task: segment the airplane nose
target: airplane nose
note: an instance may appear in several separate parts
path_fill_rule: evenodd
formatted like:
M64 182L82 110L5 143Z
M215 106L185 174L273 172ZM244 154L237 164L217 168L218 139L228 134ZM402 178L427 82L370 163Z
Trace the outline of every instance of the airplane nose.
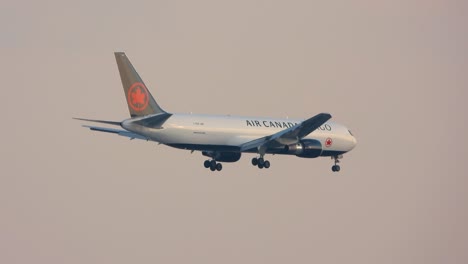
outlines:
M355 137L354 136L350 136L352 137L352 148L353 148L357 145L357 141Z

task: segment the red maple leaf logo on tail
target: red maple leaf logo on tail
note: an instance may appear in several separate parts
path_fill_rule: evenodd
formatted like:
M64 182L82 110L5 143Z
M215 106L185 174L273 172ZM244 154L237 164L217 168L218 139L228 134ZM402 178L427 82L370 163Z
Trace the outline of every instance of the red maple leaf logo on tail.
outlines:
M137 87L139 88L135 91L131 93L132 100L132 104L135 105L144 105L145 101L146 94L141 92L141 87Z
M149 99L148 92L146 88L143 83L136 82L129 88L127 96L127 99L129 107L136 111L141 111L145 110L148 105Z

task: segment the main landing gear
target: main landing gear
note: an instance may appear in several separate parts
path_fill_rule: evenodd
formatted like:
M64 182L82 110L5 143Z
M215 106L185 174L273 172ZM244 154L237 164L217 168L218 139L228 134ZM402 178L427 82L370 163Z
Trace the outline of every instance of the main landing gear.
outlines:
M338 160L342 158L342 155L337 155L339 156L333 156L330 158L334 159L334 165L332 167L332 171L335 172L339 172L340 170L340 166L337 164L341 161Z
M212 171L221 171L222 169L222 164L220 163L218 163L214 160L206 160L204 163L204 167L207 168L208 168Z
M270 162L268 160L264 160L264 158L263 157L257 158L256 157L252 158L252 162L251 160L253 166L256 166L260 169L266 168L267 170L270 166Z

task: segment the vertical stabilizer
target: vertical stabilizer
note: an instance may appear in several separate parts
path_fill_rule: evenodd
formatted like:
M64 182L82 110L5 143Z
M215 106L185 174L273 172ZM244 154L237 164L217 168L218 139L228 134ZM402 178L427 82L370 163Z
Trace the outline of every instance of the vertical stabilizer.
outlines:
M124 52L115 52L115 56L118 67L120 74L121 79L129 110L131 117L136 117L149 115L154 114L162 113L166 113L156 102L144 83L127 57Z

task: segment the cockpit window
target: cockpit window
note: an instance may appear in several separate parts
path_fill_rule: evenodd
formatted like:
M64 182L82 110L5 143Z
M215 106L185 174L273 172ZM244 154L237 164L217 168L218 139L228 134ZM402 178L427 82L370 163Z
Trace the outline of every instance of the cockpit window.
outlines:
M354 136L350 130L348 130L349 134L353 136Z

